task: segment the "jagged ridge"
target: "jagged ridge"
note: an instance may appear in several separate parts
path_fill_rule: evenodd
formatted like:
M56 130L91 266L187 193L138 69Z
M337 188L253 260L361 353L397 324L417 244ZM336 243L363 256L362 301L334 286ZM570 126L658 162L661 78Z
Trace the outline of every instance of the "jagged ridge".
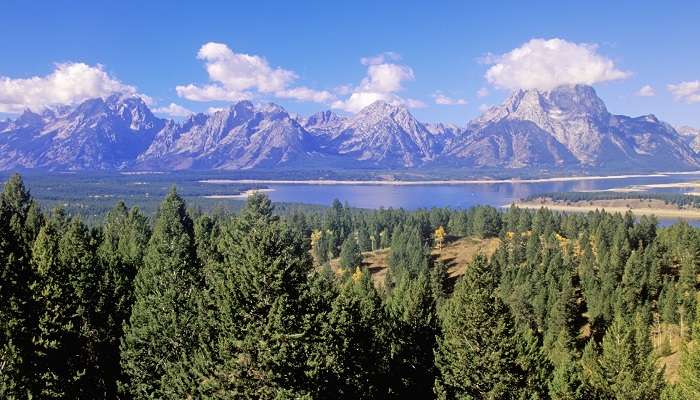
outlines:
M140 98L120 95L88 100L74 107L60 107L37 114L28 110L13 121L0 121L0 169L35 168L76 170L97 169L226 169L331 167L396 168L456 166L497 167L607 166L693 169L699 165L697 155L690 145L700 142L696 131L685 127L680 132L651 115L634 118L611 114L591 86L564 86L551 91L516 91L500 106L492 108L462 128L453 125L421 123L404 107L377 101L351 117L342 117L330 111L323 111L304 118L293 117L278 105L268 104L257 106L248 101L241 101L213 114L196 114L181 122L156 118Z

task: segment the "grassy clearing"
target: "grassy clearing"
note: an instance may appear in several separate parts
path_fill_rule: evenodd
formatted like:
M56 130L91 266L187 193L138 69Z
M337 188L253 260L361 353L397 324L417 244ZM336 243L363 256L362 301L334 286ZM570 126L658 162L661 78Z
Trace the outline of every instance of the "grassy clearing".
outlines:
M482 254L490 256L494 253L500 244L500 240L496 238L483 239L472 237L466 237L462 238L453 238L446 243L440 250L434 248L431 252L431 256L434 261L442 261L448 268L448 274L451 278L455 279L463 274L468 263L478 254ZM362 267L367 268L376 284L383 285L388 268L388 261L390 249L383 249L375 251L363 253L363 260ZM331 268L337 273L343 273L339 264L339 259L335 259L331 261Z

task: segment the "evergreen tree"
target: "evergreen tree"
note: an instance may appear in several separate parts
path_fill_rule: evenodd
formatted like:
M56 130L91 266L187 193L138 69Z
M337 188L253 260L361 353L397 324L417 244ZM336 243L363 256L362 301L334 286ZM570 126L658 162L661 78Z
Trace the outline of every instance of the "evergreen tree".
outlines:
M388 395L388 358L386 317L378 294L367 271L358 270L342 284L338 295L332 302L331 309L321 330L320 343L323 349L315 358L321 372L316 380L322 382L313 398L323 398L381 399Z
M440 372L435 384L435 391L440 399L477 398L506 398L522 391L523 383L523 371L517 360L517 346L513 321L507 307L495 294L498 281L494 270L483 256L478 256L467 268L465 274L459 281L451 298L446 301L443 311L442 322L443 337L438 340L438 349L435 356L437 366Z
M34 368L39 380L34 390L36 396L43 398L92 398L104 396L111 377L105 375L99 367L101 327L97 321L97 292L100 273L95 253L94 243L86 226L76 219L66 220L59 212L39 233L33 249L33 262L37 281L33 284L35 305L39 309L37 331L34 340Z
M437 318L435 299L431 292L430 282L426 273L422 273L415 279L405 275L400 280L396 287L392 292L386 306L388 321L390 325L389 355L390 359L390 375L392 395L398 398L432 398L432 389L437 372L434 361L434 351L436 347L436 339L439 333L439 322Z
M142 263L145 249L151 232L146 219L137 208L128 211L123 202L119 202L108 214L103 225L102 241L96 252L101 265L101 275L96 313L101 329L100 367L109 378L106 384L107 398L114 398L117 394L117 385L123 378L120 363L120 341L124 333L124 326L128 321L131 311L134 290L133 283L136 272Z
M351 235L344 241L341 249L340 256L340 265L342 268L354 270L357 267L361 267L362 263L362 255L358 246L357 242L353 236Z
M33 318L34 314L30 285L34 278L30 263L32 243L36 234L33 227L37 208L19 175L13 175L5 185L0 197L0 366L0 398L27 398L32 376L31 365L32 344L31 340L36 322Z
M181 358L193 350L196 326L192 323L196 320L195 300L201 279L193 236L193 223L186 211L185 203L173 188L159 207L152 236L149 240L142 267L137 272L134 284L134 305L121 347L122 366L128 376L127 391L136 399L162 398L166 389L162 381L163 375Z
M692 332L692 341L687 344L682 353L681 362L679 373L679 381L672 390L675 396L670 398L685 399L700 398L700 318L696 317Z
M169 386L167 395L171 398L203 397L210 398L255 398L298 397L309 392L308 378L305 373L305 350L307 342L313 337L307 330L313 327L305 321L310 319L308 297L311 262L306 245L299 232L283 224L272 213L272 207L268 198L262 195L255 195L250 197L240 216L224 227L219 249L223 261L211 265L202 302L203 309L197 324L204 333L199 335L196 356L192 359L184 359L168 376Z
M582 359L584 374L584 382L598 398L629 399L655 399L659 397L664 387L663 373L657 369L648 337L647 325L638 321L632 326L621 317L617 317L605 333L600 352L594 342L590 342L584 352Z
M410 227L405 227L402 229L395 231L392 240L388 263L392 276L397 283L402 274L408 274L409 277L417 277L420 273L427 272L429 267L428 250L423 242L417 229Z
M552 365L547 358L537 337L532 330L528 329L518 335L517 342L517 363L524 373L524 386L520 398L524 400L531 400L548 399L548 387L551 381L552 369Z

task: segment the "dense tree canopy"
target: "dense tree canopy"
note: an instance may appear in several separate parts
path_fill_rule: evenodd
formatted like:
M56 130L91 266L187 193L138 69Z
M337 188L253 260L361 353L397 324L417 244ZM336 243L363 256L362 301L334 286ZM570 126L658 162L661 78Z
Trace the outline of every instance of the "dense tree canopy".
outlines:
M190 211L174 189L166 196L153 219L119 201L99 224L88 224L60 209L42 211L17 174L6 183L0 197L0 399L287 399L354 399L433 398L456 399L688 399L700 397L700 309L697 305L700 264L700 231L684 222L661 228L655 219L602 212L564 215L548 211L476 207L465 210L438 209L409 211L400 209L356 210L337 201L322 210L276 209L265 195L252 195L239 213ZM500 245L492 256L478 255L468 265L437 257L462 236L477 240L497 237ZM368 260L386 258L386 271ZM670 354L681 362L678 369L664 358Z

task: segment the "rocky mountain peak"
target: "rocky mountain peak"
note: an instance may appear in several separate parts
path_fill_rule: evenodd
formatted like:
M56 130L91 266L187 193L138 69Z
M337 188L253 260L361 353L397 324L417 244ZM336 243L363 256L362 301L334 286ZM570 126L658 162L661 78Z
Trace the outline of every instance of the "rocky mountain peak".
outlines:
M560 87L547 91L543 91L535 89L515 91L504 103L501 107L496 107L497 116L501 118L507 116L514 118L529 119L545 116L560 119L581 118L601 118L609 114L605 105L592 87L584 85L569 85Z

